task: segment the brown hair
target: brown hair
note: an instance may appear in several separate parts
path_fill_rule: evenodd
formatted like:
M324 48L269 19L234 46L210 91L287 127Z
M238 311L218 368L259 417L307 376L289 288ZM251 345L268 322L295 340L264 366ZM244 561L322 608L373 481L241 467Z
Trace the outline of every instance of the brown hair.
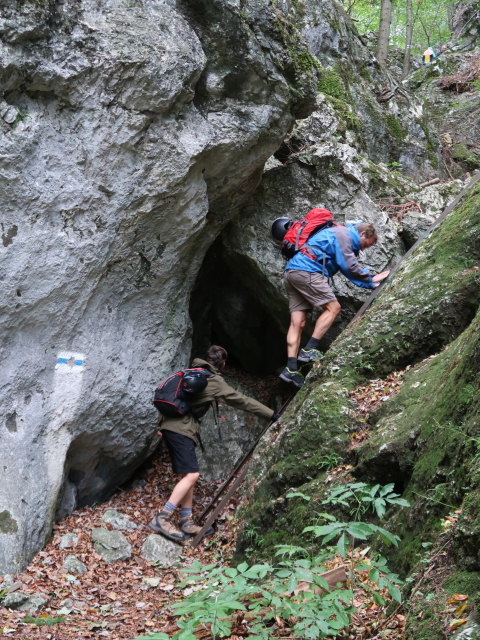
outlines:
M375 241L377 241L377 233L375 227L370 223L360 223L362 224L355 225L355 227L359 232L363 232L366 239L374 238Z
M218 367L225 363L228 357L228 353L223 347L216 345L211 345L207 352L206 360L211 364L216 367Z

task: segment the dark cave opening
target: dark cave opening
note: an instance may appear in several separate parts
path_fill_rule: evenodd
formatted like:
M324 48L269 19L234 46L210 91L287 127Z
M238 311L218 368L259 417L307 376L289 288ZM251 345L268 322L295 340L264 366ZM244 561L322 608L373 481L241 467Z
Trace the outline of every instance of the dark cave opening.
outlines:
M285 335L274 320L271 311L263 306L248 287L242 281L241 273L233 269L225 258L222 242L218 239L207 253L190 298L190 315L193 327L192 346L192 356L203 356L210 344L220 344L229 352L229 364L256 375L265 375L274 373L284 366L286 355Z
M229 354L229 365L256 376L278 375L287 362L286 335L289 324L289 314L286 299L283 307L278 301L263 295L266 284L252 269L251 264L241 258L231 258L219 237L207 252L191 295L189 312L193 328L191 357L203 357L210 344L219 344L226 348ZM326 352L333 341L346 327L362 304L338 293L337 297L342 307L341 315L320 342L320 350ZM311 335L318 313L307 314L307 323L303 332L301 345L305 344ZM265 299L271 299L270 309Z
M288 164L292 160L291 156L298 152L303 150L310 145L305 139L293 137L293 136L283 141L277 151L272 155L283 164Z

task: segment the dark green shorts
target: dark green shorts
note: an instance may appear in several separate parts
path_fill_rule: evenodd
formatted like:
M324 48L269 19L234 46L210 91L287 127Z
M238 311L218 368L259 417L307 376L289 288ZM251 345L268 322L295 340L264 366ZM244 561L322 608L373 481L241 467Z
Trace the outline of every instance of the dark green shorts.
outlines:
M191 438L174 432L169 430L163 429L161 432L168 449L171 460L174 473L181 474L199 472L199 467L195 450L196 444Z

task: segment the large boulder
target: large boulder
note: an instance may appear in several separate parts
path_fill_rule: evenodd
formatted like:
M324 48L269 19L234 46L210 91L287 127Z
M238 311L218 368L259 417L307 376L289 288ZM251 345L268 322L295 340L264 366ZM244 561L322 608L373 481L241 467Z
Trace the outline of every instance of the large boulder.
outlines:
M0 148L2 261L0 267L2 310L0 407L4 426L0 486L0 572L19 570L47 539L55 515L70 511L79 504L102 500L138 466L157 444L151 389L171 370L187 364L190 348L189 297L206 251L234 214L237 206L255 186L265 161L276 150L297 116L305 116L311 111L315 68L299 66L302 53L307 55L296 29L282 30L287 14L263 1L234 2L153 0L149 3L101 0L71 0L55 5L35 2L13 3L4 8L1 25L0 76L3 92Z

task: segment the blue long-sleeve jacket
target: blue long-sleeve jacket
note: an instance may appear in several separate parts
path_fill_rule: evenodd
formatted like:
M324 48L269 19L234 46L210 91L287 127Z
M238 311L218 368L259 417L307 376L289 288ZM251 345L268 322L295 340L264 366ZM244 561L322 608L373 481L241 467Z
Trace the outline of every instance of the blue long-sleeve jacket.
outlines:
M317 257L313 259L300 250L286 264L285 270L298 270L310 272L319 272L328 277L335 275L339 270L354 284L360 287L374 289L376 284L372 282L372 275L368 269L362 268L358 262L357 257L360 250L360 234L354 226L345 227L337 225L321 230L308 240L306 247ZM325 264L325 272L323 267Z

